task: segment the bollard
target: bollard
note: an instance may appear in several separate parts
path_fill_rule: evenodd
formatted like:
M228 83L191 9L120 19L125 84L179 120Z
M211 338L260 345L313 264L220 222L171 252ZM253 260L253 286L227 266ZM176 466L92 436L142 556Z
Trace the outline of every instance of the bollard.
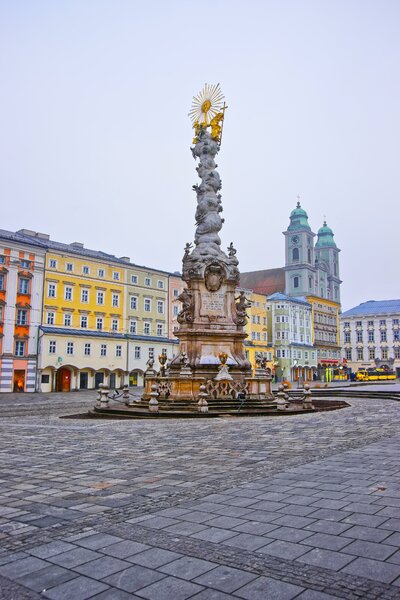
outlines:
M107 384L103 383L99 384L100 406L103 409L108 409L109 405L109 399L108 395L109 391Z
M200 390L198 404L198 411L202 413L204 413L208 412L208 404L207 399L208 395L206 391L206 387L203 383L198 390Z
M279 385L279 390L276 396L277 400L276 404L277 410L286 410L287 406L286 394L285 394L283 385Z
M123 387L122 391L122 395L124 402L126 406L131 406L133 403L131 401L130 397L129 388L127 384L126 383Z
M308 384L304 384L303 400L303 409L313 409L314 407L312 403L312 393Z
M158 396L159 395L157 390L158 388L157 384L153 383L151 387L150 397L149 404L149 411L154 413L158 412L159 409Z

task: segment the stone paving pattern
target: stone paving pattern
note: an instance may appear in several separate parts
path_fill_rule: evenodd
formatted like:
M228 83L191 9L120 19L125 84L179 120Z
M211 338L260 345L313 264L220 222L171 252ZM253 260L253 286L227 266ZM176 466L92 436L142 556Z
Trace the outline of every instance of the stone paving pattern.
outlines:
M63 414L82 412L93 403L93 393L0 396L1 433L0 462L0 599L50 598L56 600L115 600L133 598L156 600L293 599L310 600L400 598L400 403L390 400L350 400L351 407L333 412L274 418L228 418L188 421L109 421L58 418Z

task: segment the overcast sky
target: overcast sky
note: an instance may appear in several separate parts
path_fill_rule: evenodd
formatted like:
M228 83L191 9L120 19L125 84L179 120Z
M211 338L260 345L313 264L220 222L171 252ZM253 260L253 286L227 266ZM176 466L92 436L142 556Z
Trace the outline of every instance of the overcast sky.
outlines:
M14 231L24 227L51 234L52 239L65 242L81 241L87 247L130 257L133 262L172 271L180 270L184 244L194 238L195 194L190 187L198 181L190 148L192 132L188 114L192 98L206 83L220 83L228 104L222 146L217 160L223 184L222 195L225 222L221 234L224 248L233 240L242 271L284 266L284 236L298 194L316 233L326 215L341 251L342 305L344 310L369 299L399 298L400 104L400 0L246 0L146 0L0 0L0 167L1 227Z

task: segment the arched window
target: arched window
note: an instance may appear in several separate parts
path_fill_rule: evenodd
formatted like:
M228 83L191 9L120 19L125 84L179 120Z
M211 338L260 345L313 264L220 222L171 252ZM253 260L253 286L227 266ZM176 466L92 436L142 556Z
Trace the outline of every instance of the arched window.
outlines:
M292 260L294 261L298 261L299 259L299 249L297 248L293 248L292 253Z

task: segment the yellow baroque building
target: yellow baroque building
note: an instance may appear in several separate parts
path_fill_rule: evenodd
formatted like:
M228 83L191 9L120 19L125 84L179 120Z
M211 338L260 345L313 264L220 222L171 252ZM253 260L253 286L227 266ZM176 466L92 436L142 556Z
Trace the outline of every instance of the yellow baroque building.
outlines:
M269 344L267 312L267 303L265 295L256 293L250 290L244 290L247 298L251 303L251 307L248 308L247 313L249 318L246 327L246 332L249 336L245 341L245 348L246 356L252 365L253 371L256 367L256 362L255 357L256 353L261 353L267 360L267 365L273 372L274 358L274 348Z
M39 385L42 392L93 388L104 382L113 387L119 387L124 384L127 358L125 334L126 326L124 317L126 268L124 264L130 259L119 259L102 253L84 249L82 244L63 244L47 241L54 247L47 249L46 258L43 298L42 324L39 339Z

